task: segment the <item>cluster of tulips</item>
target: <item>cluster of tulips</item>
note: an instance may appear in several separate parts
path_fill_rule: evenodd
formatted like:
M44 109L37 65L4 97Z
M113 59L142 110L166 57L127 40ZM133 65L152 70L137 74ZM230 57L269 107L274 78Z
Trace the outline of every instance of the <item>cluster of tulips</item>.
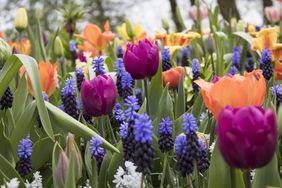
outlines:
M281 163L282 109L280 105L282 101L282 63L282 49L280 27L273 25L280 22L267 8L266 12L272 25L256 26L232 19L226 26L220 25L218 19L218 9L211 10L199 5L192 7L190 13L196 26L200 24L202 19L210 19L210 32L202 32L201 24L197 29L180 32L171 32L167 22L162 22L165 32L159 31L151 39L140 25L134 25L128 20L117 28L117 35L111 31L110 22L106 21L103 29L92 23L88 23L80 33L75 27L75 19L64 15L66 24L62 31L58 30L56 34L42 35L38 18L37 33L39 37L36 41L29 28L27 36L28 19L25 8L18 9L15 21L15 27L19 36L17 40L9 40L2 33L0 41L0 167L0 187L142 187L198 187L203 188L256 187L281 187ZM79 6L72 5L65 14L79 10ZM202 11L198 16L197 10Z

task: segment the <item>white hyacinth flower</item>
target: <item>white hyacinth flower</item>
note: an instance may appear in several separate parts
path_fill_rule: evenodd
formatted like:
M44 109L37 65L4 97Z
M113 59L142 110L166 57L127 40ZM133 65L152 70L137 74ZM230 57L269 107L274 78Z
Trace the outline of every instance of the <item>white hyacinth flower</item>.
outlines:
M14 178L9 181L11 182L7 182L3 185L1 185L1 188L18 188L19 186L19 182L17 178Z
M34 173L33 174L33 181L30 183L27 179L25 185L27 188L40 188L44 187L42 185L42 176L41 176L39 171L38 171Z
M137 168L132 162L128 161L126 161L125 164L125 169L124 169L121 167L119 167L115 175L114 176L115 179L112 182L116 184L116 188L139 188L141 183L141 178L142 174L138 172L136 172L136 168Z

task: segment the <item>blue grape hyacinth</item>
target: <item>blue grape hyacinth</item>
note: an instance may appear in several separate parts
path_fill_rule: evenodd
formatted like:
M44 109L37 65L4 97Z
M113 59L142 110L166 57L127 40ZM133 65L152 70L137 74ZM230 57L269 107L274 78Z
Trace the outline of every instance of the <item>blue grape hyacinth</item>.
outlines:
M174 142L173 144L172 129L172 120L171 122L170 117L169 117L162 119L162 120L159 125L160 125L159 134L159 139L158 141L160 150L163 152L167 152L171 150L173 148Z
M104 60L101 56L97 56L97 57L93 59L93 65L94 65L93 69L96 74L96 76L103 74L105 74L104 62Z
M32 172L32 165L31 161L32 149L32 145L29 134L27 137L21 140L19 145L18 148L19 148L18 151L19 162L17 168L17 170L22 177L26 176L27 175Z

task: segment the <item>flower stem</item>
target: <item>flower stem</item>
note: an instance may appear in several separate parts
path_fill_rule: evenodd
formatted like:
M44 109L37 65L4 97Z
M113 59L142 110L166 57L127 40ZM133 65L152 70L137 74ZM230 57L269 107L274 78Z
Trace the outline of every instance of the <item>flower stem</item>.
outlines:
M251 188L251 181L250 170L247 170L245 173L245 187L247 188Z
M188 183L190 188L193 188L192 176L190 175L187 176Z
M210 56L211 54L211 61L212 67L213 77L215 74L215 68L213 55L211 52Z
M105 132L103 122L103 116L99 116L101 117L98 117L98 126L100 130L99 131L104 139L105 137Z
M147 114L150 116L150 112L149 101L148 86L148 82L147 79L144 79L144 86L145 90L146 102L147 102L146 105Z
M142 172L141 181L140 188L143 188L144 175Z
M161 188L165 187L163 186L164 184L165 177L165 173L167 166L167 162L168 164L167 159L167 153L165 153L164 158L163 169L161 182L160 187L161 185Z
M61 70L62 78L64 78L64 60L62 56L60 59L59 57L59 64L60 62Z

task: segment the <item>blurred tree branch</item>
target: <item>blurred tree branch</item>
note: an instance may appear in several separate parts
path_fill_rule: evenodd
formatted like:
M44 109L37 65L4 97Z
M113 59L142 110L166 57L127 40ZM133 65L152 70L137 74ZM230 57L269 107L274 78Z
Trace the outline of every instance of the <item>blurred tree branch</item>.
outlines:
M180 17L180 15L177 15L181 12L176 12L180 10L177 10L178 8L176 0L169 0L171 9L172 16L172 20L174 21L177 31L181 31L185 29L185 27Z
M224 19L226 20L230 20L231 18L232 17L236 17L234 18L240 19L240 15L236 6L236 4L235 0L218 0L217 3L218 1L219 8Z

